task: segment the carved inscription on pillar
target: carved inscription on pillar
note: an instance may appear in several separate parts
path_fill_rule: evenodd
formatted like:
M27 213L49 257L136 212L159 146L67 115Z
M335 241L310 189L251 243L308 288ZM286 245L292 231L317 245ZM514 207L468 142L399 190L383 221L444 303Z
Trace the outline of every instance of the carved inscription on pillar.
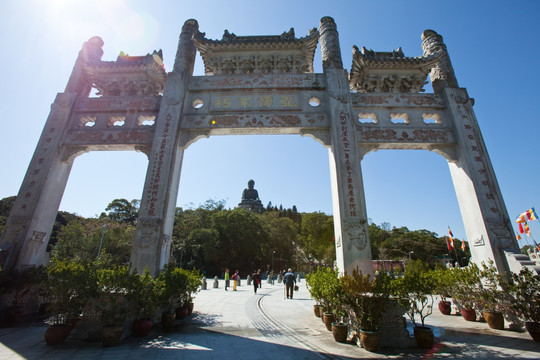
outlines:
M169 112L165 118L165 122L161 136L161 139L159 143L159 150L156 155L158 160L153 162L153 168L151 169L150 184L149 191L151 192L149 197L148 208L148 215L151 217L155 216L156 208L156 204L158 201L159 190L161 179L160 175L162 172L163 161L165 154L165 150L167 146L170 136L170 131L172 116Z
M347 206L347 214L352 217L357 217L357 206L355 196L355 192L352 172L351 161L351 146L355 146L355 144L351 144L349 140L349 135L350 131L349 126L349 118L347 113L343 112L339 113L340 129L340 140L342 145L345 162L345 169L347 185L345 197Z

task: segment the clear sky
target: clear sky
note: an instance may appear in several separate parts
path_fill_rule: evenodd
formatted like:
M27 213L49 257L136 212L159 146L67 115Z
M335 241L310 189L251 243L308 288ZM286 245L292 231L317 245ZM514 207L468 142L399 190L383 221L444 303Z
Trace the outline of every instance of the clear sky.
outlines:
M333 16L338 27L344 66L350 71L352 45L380 51L390 51L401 46L406 56L422 56L420 35L426 29L433 29L444 37L459 82L477 102L474 107L511 219L533 206L540 208L538 149L540 126L537 110L540 99L540 71L538 67L540 56L540 1L358 1L216 1L42 0L3 0L0 4L0 64L3 71L0 87L0 169L0 198L17 194L56 94L64 90L81 45L95 34L105 41L103 61L115 60L120 51L133 55L142 55L163 48L165 68L171 71L181 26L190 17L198 20L200 29L209 39L221 39L225 28L238 35L278 35L294 26L296 37L306 36L311 28L318 27L321 16ZM200 140L185 150L177 206L197 206L208 200L225 200L228 208L236 207L249 179L254 179L263 203L297 208L302 212L321 211L331 215L332 209L327 149L312 139L291 135L276 136L218 136ZM445 236L449 225L457 239L466 236L446 160L437 154L426 151L386 151L369 153L362 163L369 219L378 224L384 222L413 229L427 229ZM98 216L113 198L140 199L148 160L143 153L119 152L91 152L78 157L75 162L59 209L87 216ZM530 224L533 236L540 241L540 222ZM322 72L319 47L314 58L316 72ZM198 55L195 74L203 75L202 61Z

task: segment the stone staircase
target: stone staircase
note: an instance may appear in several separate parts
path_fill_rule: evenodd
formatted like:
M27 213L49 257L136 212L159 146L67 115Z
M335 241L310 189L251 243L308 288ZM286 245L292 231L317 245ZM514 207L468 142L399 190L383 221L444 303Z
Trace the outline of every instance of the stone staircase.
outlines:
M526 267L534 271L538 274L540 274L540 258L538 253L529 254L532 256L530 256L522 253L518 251L504 250L504 253L508 263L509 267L512 272L519 273L522 268Z

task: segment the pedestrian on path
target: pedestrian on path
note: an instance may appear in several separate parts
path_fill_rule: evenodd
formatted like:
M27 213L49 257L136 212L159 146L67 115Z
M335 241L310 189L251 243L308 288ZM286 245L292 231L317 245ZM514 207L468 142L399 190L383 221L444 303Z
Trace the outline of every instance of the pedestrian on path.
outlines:
M227 267L225 270L224 280L225 278L225 291L229 291L228 290L227 288L230 286L230 281L229 270Z
M287 299L293 299L294 286L296 283L296 279L294 273L293 273L291 268L290 267L283 277L283 281L285 286L286 286L286 291Z
M239 270L236 270L234 274L232 275L233 285L233 291L237 291L237 285L239 278Z
M258 287L262 287L261 282L261 271L260 269L254 273L252 277L253 279L254 292L256 295Z

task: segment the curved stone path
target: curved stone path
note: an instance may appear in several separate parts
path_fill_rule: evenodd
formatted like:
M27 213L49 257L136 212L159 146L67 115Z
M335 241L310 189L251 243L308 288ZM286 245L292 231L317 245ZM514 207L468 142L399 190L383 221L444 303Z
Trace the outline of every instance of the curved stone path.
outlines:
M302 279L294 300L284 299L282 284L269 285L266 280L256 296L252 287L243 283L236 292L224 291L223 287L201 291L196 297L194 314L183 320L177 320L172 332L163 333L157 324L148 337L142 338L125 337L117 347L103 348L99 342L88 342L71 336L63 345L51 347L44 343L45 326L40 322L29 322L19 327L12 328L0 327L0 359L126 359L130 360L145 359L184 359L233 360L362 359L376 358L408 359L540 359L540 343L534 343L526 333L518 333L505 330L490 330L485 323L470 323L457 316L442 316L436 310L427 320L428 325L434 327L437 343L432 350L408 349L382 349L377 352L368 352L353 344L337 344L320 319L313 315L313 303Z

